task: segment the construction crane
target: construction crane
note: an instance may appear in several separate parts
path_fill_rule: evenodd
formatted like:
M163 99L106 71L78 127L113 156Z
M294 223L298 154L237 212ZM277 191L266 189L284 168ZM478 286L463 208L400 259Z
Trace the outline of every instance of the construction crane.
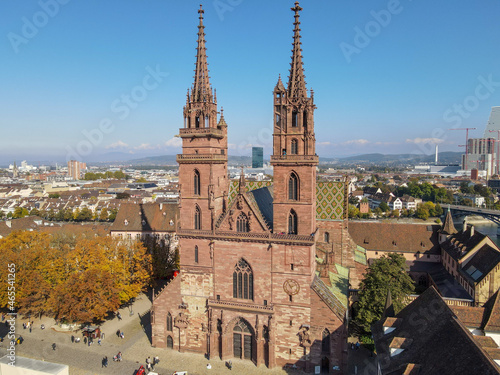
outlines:
M469 130L476 130L476 128L452 128L447 130L466 130L466 140L465 149L466 147L465 154L465 166L464 170L467 170L468 164L468 138Z

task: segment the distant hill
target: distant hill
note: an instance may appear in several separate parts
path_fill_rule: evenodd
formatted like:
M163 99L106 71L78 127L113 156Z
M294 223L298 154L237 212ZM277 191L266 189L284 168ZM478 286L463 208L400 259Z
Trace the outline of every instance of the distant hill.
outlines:
M135 166L156 166L177 165L176 159L176 155L164 155L162 156L146 157L138 159L127 160L126 163ZM247 165L251 164L252 158L247 156L233 156L229 155L228 160L228 164L238 166L243 165Z
M352 164L407 164L432 163L435 161L435 155L404 154L386 154L375 153L371 154L367 154L338 158L337 163L343 164L347 163ZM443 152L439 154L439 164L458 164L461 162L462 152Z

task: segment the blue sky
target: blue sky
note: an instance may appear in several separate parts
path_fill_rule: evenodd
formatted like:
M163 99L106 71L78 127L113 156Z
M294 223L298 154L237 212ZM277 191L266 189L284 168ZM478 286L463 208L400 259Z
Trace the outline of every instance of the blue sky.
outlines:
M25 1L5 0L0 5L0 89L1 113L0 159L63 159L69 156L87 160L99 159L105 153L127 153L132 158L148 155L174 154L179 152L177 133L182 124L182 111L187 91L193 80L199 1L140 0L55 0ZM500 106L500 52L499 1L364 0L360 1L303 0L301 22L304 61L307 86L314 89L317 108L315 118L317 151L320 156L339 156L372 152L391 153L431 153L437 143L441 150L461 151L466 132L446 130L450 128L477 127L470 135L481 138L492 106ZM292 1L204 0L207 47L211 81L229 126L230 154L249 155L251 145L264 145L266 157L271 151L272 91L280 73L286 79L290 62L293 22ZM123 95L133 96L138 100L124 101Z

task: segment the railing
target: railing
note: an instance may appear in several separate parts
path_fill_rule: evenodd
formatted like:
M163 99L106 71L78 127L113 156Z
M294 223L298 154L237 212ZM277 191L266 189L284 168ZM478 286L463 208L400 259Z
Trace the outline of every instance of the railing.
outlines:
M217 138L222 138L224 135L223 131L219 129L213 128L183 128L182 130L181 128L179 133L181 137L200 137L211 136Z
M270 312L274 311L273 305L260 305L251 303L237 302L224 300L208 299L208 306L213 307L231 308L238 309L256 310Z
M271 155L271 161L288 161L292 162L297 161L307 161L318 162L320 158L316 155L297 155L291 154L293 155Z
M215 231L217 232L202 230L194 230L186 229L188 230L181 229L176 233L180 236L210 237L215 237L219 239L224 239L243 240L247 239L249 240L253 239L277 242L299 242L309 244L314 244L315 241L313 236L296 235L288 234L260 233L239 232L233 231Z
M203 160L212 161L227 161L227 156L222 154L178 154L177 157L177 161Z

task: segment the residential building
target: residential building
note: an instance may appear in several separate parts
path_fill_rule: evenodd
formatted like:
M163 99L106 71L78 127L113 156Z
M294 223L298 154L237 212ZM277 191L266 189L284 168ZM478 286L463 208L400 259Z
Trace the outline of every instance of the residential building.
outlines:
M486 338L492 341L484 341L478 336L473 336L453 312L434 287L430 287L422 294L397 314L393 314L393 309L387 308L381 320L372 326L372 333L375 343L377 355L377 369L371 373L382 375L402 375L407 374L434 375L481 374L481 375L500 374L499 367L493 358L497 358L500 351L491 338Z
M86 169L86 163L80 162L75 160L71 160L67 162L68 170L68 175L72 177L75 180L79 180L81 177L81 171Z

